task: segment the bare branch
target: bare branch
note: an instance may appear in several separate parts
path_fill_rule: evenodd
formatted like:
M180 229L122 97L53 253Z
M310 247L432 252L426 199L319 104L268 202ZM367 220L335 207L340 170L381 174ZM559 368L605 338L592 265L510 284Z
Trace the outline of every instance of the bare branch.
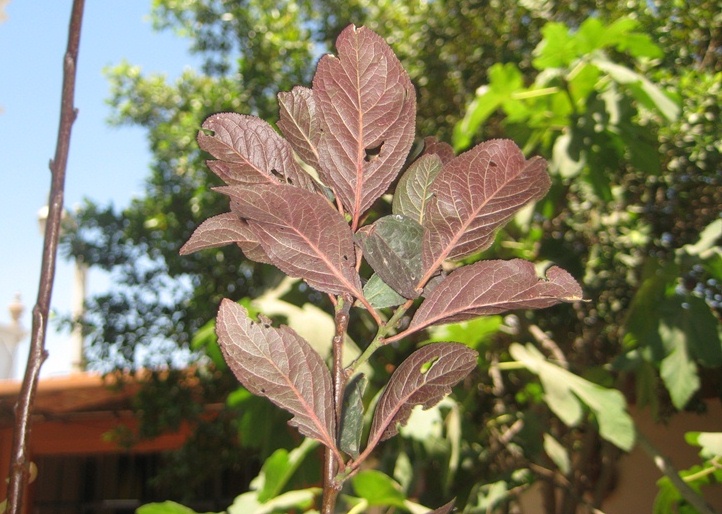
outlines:
M84 5L84 0L74 0L70 20L68 42L63 64L63 83L61 101L61 111L55 157L50 163L51 175L51 183L40 280L37 301L33 309L31 336L31 343L27 365L16 408L16 425L14 434L8 491L8 514L16 514L21 512L22 500L29 476L28 443L30 435L32 407L42 364L47 356L45 345L48 318L56 265L57 251L64 200L65 178L72 126L77 114L74 104L76 69Z

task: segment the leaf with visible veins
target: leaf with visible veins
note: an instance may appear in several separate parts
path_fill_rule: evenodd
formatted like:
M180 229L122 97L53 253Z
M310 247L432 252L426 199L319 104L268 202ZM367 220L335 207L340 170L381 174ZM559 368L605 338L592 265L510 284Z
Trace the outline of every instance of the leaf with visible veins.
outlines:
M279 92L278 97L280 109L278 127L289 143L301 159L315 169L319 170L318 145L321 135L321 131L316 113L316 107L312 89L296 86L289 92Z
M558 267L552 267L547 270L545 279L539 277L532 263L521 259L514 259L509 261L497 260L482 261L462 267L448 275L428 296L418 309L405 333L406 335L432 325L464 321L480 316L497 314L515 309L544 308L562 302L580 301L583 297L581 287L568 272Z
M451 387L467 376L476 366L477 352L460 343L434 343L422 347L413 353L396 369L378 402L369 434L368 447L373 448L379 442L394 436L398 431L397 425L406 423L414 406L421 405L425 408L432 407L451 391Z
M257 238L246 222L232 212L218 215L205 220L195 231L179 251L180 255L186 255L203 249L223 246L235 242L241 249L247 258L258 262L267 263L272 263L263 250Z
M355 268L356 259L352 232L342 216L320 195L288 185L259 184L254 186L228 186L215 188L231 197L233 211L246 220L271 262L289 276L302 278L312 287L320 291L333 294L350 294L356 298L363 298L360 278Z
M546 171L546 162L537 156L527 161L517 146L511 140L493 140L480 144L455 158L444 165L432 185L433 199L428 203L424 223L426 230L423 245L423 266L425 274L422 286L439 268L445 259L457 260L471 255L488 247L493 241L496 230L512 218L525 204L543 197L550 187L550 179Z
M316 108L322 120L322 134L319 144L319 175L326 185L332 188L346 210L352 216L352 228L356 231L362 214L368 210L377 198L384 194L401 169L412 145L415 129L415 91L410 79L391 49L383 39L368 28L351 26L342 31L336 42L338 56L326 55L321 58L312 84Z
M335 436L335 420L332 395L332 385L330 373L321 356L302 338L286 325L274 329L267 318L259 317L260 323L253 322L243 307L224 298L219 309L216 326L219 343L227 363L242 385L253 394L266 397L278 406L294 415L289 424L297 427L300 433L317 440L326 446L336 451Z
M229 185L237 184L286 183L311 191L315 191L315 184L313 180L294 159L291 147L268 123L256 117L234 113L218 113L207 118L201 127L206 131L212 131L212 136L200 131L197 138L199 147L219 159L208 161L209 168Z
M431 153L422 156L411 164L399 181L394 194L391 212L409 217L418 223L423 224L427 204L432 197L432 184L443 166L441 156Z

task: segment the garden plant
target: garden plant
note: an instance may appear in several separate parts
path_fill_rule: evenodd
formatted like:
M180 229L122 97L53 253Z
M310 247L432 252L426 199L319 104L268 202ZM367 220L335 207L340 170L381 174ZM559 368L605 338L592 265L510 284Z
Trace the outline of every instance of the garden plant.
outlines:
M345 482L359 473L377 445L395 435L416 406L433 407L476 367L478 352L458 342L436 342L422 346L399 363L377 401L367 436L363 438L365 376L358 370L381 347L392 344L427 327L520 309L538 308L582 300L582 290L570 274L555 265L543 271L525 260L484 260L464 265L464 259L491 246L497 230L528 204L543 197L551 185L543 158L527 159L510 140L489 140L455 157L451 146L427 136L420 147L414 147L416 94L413 85L389 46L370 29L348 26L337 39L338 55L325 55L320 59L311 88L298 87L280 94L280 135L264 120L237 113L218 113L206 119L198 136L199 146L214 157L207 166L228 185L215 189L230 198L230 212L207 219L180 251L184 253L235 242L249 259L272 264L332 298L336 328L330 366L310 344L287 326L274 327L263 314L252 320L245 308L229 300L222 301L215 326L224 358L240 382L254 394L264 396L293 415L290 424L325 447L322 513L335 513L337 498ZM358 309L374 320L378 331L361 354L349 361L342 355L349 319ZM390 214L371 216L373 206L393 189ZM453 502L438 512L449 512Z

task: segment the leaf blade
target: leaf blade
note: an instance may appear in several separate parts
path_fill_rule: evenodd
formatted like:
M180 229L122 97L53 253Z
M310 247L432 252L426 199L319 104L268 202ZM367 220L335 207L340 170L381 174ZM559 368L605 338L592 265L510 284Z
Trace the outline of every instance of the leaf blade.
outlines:
M396 370L389 381L377 405L370 430L368 447L373 448L378 442L390 438L398 432L397 424L404 424L408 419L414 406L419 405L428 408L436 404L451 391L451 387L468 375L476 366L477 352L459 343L434 343L425 346L411 354Z
M315 289L332 294L350 294L357 298L362 298L360 278L355 268L355 250L351 230L339 213L320 195L284 184L273 185L260 184L253 187L241 186L229 186L216 189L231 196L233 210L247 221L272 263L289 276L302 278Z
M209 168L228 184L268 184L287 183L311 191L315 191L315 182L299 165L294 159L291 147L267 122L256 117L234 113L217 113L207 118L201 127L206 131L213 131L213 136L200 131L197 137L199 147L219 160L208 162Z
M294 416L288 424L296 426L301 434L317 440L335 451L335 421L332 396L332 385L330 373L319 354L313 350L309 344L288 327L282 326L277 329L270 326L270 321L264 318L258 323L252 321L243 307L225 298L221 304L217 318L216 328L220 345L229 366L241 383L253 394L265 397Z
M278 126L284 136L294 150L304 162L319 170L318 144L321 136L321 132L316 113L317 109L312 90L301 86L296 86L289 92L282 92L278 93L279 109L279 118Z
M498 314L509 310L523 308L544 308L563 301L568 302L582 299L581 287L565 270L554 266L547 270L545 279L539 277L532 263L518 258L509 261L497 260L480 261L463 267L449 274L428 296L418 309L407 330L407 334L420 330L428 326L445 323L465 321L480 316Z
M426 271L424 281L429 279L446 259L457 260L487 248L493 241L495 232L526 204L543 197L552 183L546 171L546 162L538 156L527 161L518 147L511 140L491 140L477 146L446 163L432 184L432 191L434 196L428 204L424 222L426 230L423 243L423 266Z
M391 49L381 37L364 27L358 28L352 25L342 31L336 42L339 57L328 55L321 58L312 84L317 107L321 113L323 133L319 143L320 168L319 174L324 182L333 189L345 208L352 216L352 228L356 229L360 216L385 192L400 170L412 145L415 128L415 93L410 79Z

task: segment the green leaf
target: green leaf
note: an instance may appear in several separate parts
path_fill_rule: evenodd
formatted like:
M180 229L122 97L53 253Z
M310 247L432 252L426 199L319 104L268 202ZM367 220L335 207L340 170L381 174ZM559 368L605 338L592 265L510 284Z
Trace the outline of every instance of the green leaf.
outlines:
M360 445L363 429L363 418L364 414L363 395L368 382L367 377L363 374L358 374L349 381L344 392L344 396L340 428L340 449L354 458L358 457L360 450Z
M612 62L605 57L601 56L594 56L590 62L592 63L618 83L629 85L632 92L637 100L648 108L657 111L669 121L673 121L677 119L680 111L679 105L665 94L663 90L643 76L632 70L624 66Z
M144 505L136 509L136 514L197 514L196 511L184 506L171 501L167 501L160 503L153 503Z
M679 410L683 409L691 397L700 388L700 381L695 363L689 356L686 348L683 344L674 348L670 354L662 360L660 367L660 375L670 395L673 405ZM674 329L669 332L680 332ZM674 338L679 339L679 334Z
M259 474L251 485L258 491L257 500L261 503L265 503L271 499L277 497L306 457L311 452L318 446L317 442L307 437L299 446L289 452L284 449L278 449L265 461Z
M685 435L685 439L688 444L702 447L701 448L700 453L701 458L710 459L716 457L722 456L722 432L687 432Z
M568 474L570 470L570 461L568 453L564 446L548 433L543 433L544 445L544 451L564 475Z
M392 212L412 219L419 224L423 223L426 205L432 196L431 185L442 167L442 160L437 154L425 154L411 164L408 169L401 177L395 191L392 204Z
M363 292L365 297L373 307L378 309L398 306L404 303L406 299L395 291L382 280L377 274L373 274L363 288Z
M684 245L677 253L683 252L691 256L696 256L704 259L710 252L710 250L719 250L718 242L722 237L722 219L717 219L705 227L696 243Z
M232 505L227 509L227 514L261 514L286 513L294 509L298 509L305 510L312 506L316 497L322 493L321 488L309 488L307 489L290 491L274 498L266 503L261 504L258 500L256 491L247 492L237 497Z
M560 367L550 363L533 345L523 346L515 342L508 350L514 359L525 365L529 370L538 375L544 389L546 402L552 411L568 426L573 426L580 422L583 412L580 400L590 408L598 421L600 437L627 451L634 447L635 433L633 422L626 410L626 402L623 395L617 390L605 388L590 382Z
M358 496L366 500L370 506L390 506L404 508L405 497L399 484L386 474L376 470L366 470L359 473L351 480L355 491Z
M579 53L577 42L570 33L568 28L565 24L558 22L549 22L542 29L543 39L534 51L535 58L532 62L533 66L538 70L542 70L550 68L559 68L568 66L572 61L578 57Z
M450 341L460 342L474 349L491 342L494 335L498 333L503 323L503 317L494 315L492 316L485 316L463 322L431 327L429 330L430 337L429 341L433 342Z
M416 286L422 276L422 268L421 249L424 230L420 224L411 218L398 214L394 214L379 219L370 226L365 227L357 232L357 238L363 249L364 257L380 278L397 292L406 298L415 298L420 295L416 290Z

